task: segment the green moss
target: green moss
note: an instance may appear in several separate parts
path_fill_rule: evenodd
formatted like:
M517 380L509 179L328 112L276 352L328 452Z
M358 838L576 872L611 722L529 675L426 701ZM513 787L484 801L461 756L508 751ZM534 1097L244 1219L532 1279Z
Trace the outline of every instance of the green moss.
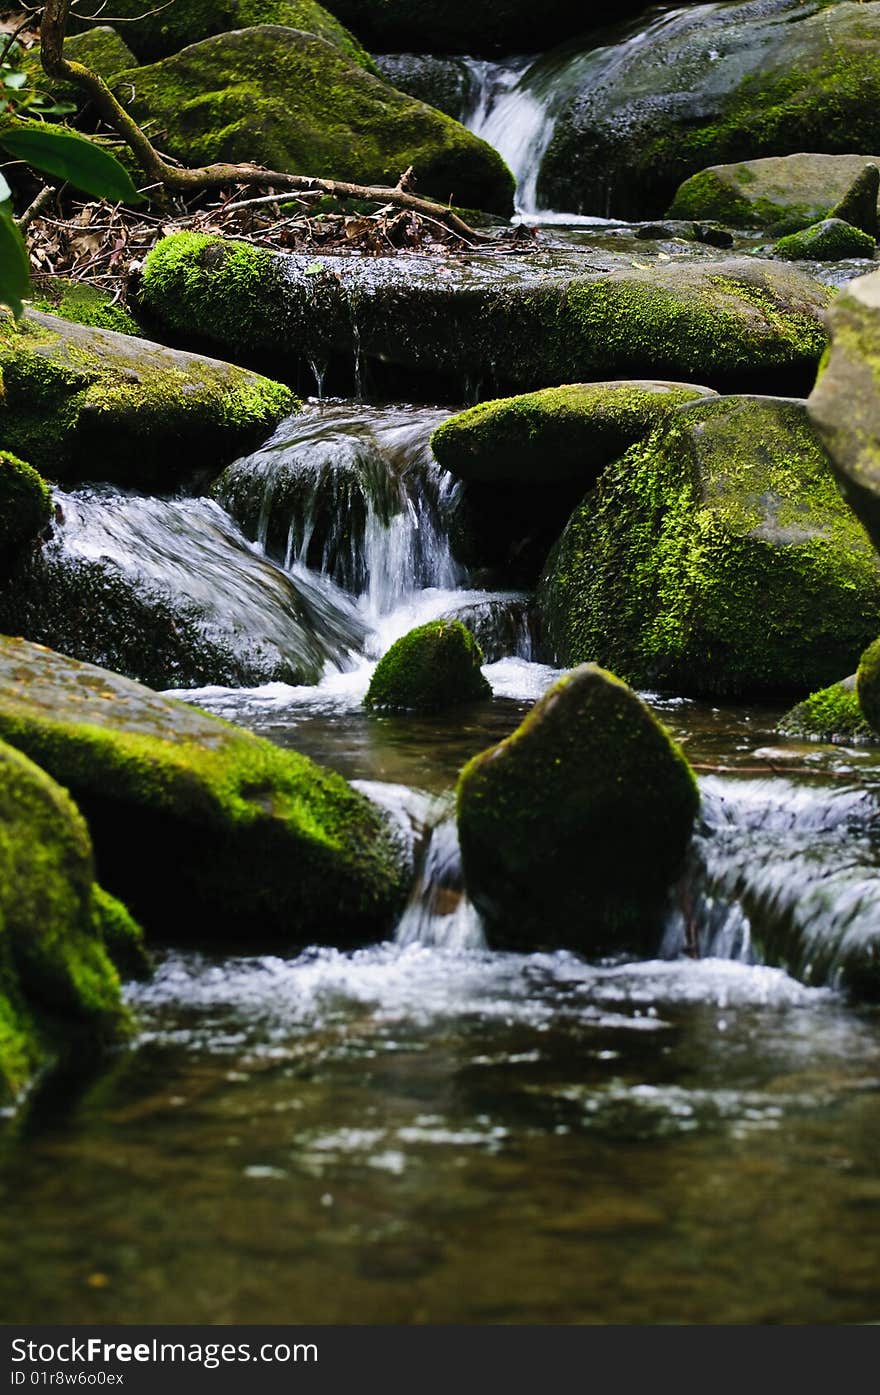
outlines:
M859 706L871 729L880 736L880 640L875 640L865 650L860 659L857 673L856 684Z
M229 31L260 25L281 25L312 34L336 46L355 64L375 73L373 61L358 40L331 14L314 0L177 0L152 12L137 0L118 0L113 7L114 16L138 22L124 26L135 53L143 60L163 58L205 38ZM134 66L134 62L116 64L112 72ZM71 17L71 33L81 22L75 15ZM67 42L81 44L87 37L83 35Z
M107 293L85 282L73 282L60 278L44 278L35 284L35 294L29 303L34 309L59 316L73 322L135 336L142 335L142 329L129 313Z
M850 679L814 693L787 713L778 726L782 735L803 739L811 739L827 742L873 740L874 735L862 712L857 693L855 679Z
M152 960L145 946L143 930L120 901L95 884L92 893L92 904L94 923L113 965L121 977L142 979L148 977L152 969Z
M43 479L32 467L4 449L0 454L0 566L6 567L17 550L36 537L50 520L52 507L51 492Z
M339 49L308 33L269 25L212 37L156 64L119 74L115 86L133 115L159 137L162 148L190 165L257 160L267 168L372 185L394 186L407 167L415 169L420 191L436 198L507 215L513 210L513 177L497 152L449 117L401 93L351 61Z
M543 603L553 645L564 664L591 658L613 665L630 682L697 695L777 699L824 686L852 665L876 627L880 600L880 567L860 524L840 499L827 459L799 402L729 397L682 409L673 420L611 467L572 517L543 582Z
M183 335L205 335L230 346L237 343L248 348L267 347L274 342L284 317L281 263L268 251L244 242L201 234L181 232L160 240L147 256L142 273L142 296L153 313L160 312L165 323Z
M19 324L7 315L0 317L0 432L8 447L54 477L117 478L129 483L175 477L184 462L188 467L206 457L215 462L224 449L234 455L267 435L274 424L296 406L292 393L283 385L226 364L33 312Z
M707 390L683 384L633 381L567 385L515 397L483 402L441 424L432 435L431 445L439 464L465 480L543 483L574 478L591 484L604 467L684 403L701 398Z
M94 912L95 885L91 843L85 822L65 790L18 752L0 742L0 1097L13 1098L27 1085L33 1073L63 1051L114 1042L126 1033L129 1020L120 998L119 979L105 951L101 931Z
M685 757L647 706L615 676L589 664L559 679L512 736L474 758L461 772L458 788L458 825L467 890L482 914L491 945L524 950L562 946L590 954L620 951L657 952L668 891L681 871L699 801L695 778Z
M774 250L776 254L790 260L836 261L851 258L873 258L876 250L876 243L873 237L848 223L836 218L829 218L800 231L781 238L775 244Z
M128 904L148 930L214 939L253 935L262 943L317 938L334 944L348 937L368 938L387 929L403 894L400 853L378 810L337 775L234 726L98 668L71 660L20 640L0 640L0 734L36 760L73 793L88 818L106 887Z
M490 697L491 687L480 671L484 656L471 632L459 621L437 620L415 628L392 645L375 669L365 701L367 708L376 710L429 712Z

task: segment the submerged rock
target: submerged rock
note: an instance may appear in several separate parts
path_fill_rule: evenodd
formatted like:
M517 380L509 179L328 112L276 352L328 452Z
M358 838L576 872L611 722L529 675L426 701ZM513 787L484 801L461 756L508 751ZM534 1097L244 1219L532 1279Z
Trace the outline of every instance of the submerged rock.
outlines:
M851 282L833 305L828 316L832 340L830 353L808 402L810 416L829 453L831 462L845 495L870 534L875 546L880 548L880 271Z
M542 166L538 189L546 206L606 216L649 217L661 215L681 181L709 166L801 151L843 153L880 150L880 8L876 4L818 3L812 0L750 0L744 3L680 10L657 20L649 42L622 42L610 81L587 83L561 114ZM808 222L822 216L840 194L833 190L824 208ZM713 206L710 215L732 223L729 213ZM676 217L692 212L676 201Z
M844 680L812 694L788 712L779 723L778 730L783 736L827 742L845 742L871 740L874 734L862 711L856 687L856 674Z
M262 25L208 38L150 66L118 74L115 87L136 120L162 132L162 147L184 163L197 166L258 159L268 169L391 187L412 166L422 193L466 207L507 215L513 212L513 178L498 152L449 117L395 90L321 37L276 25Z
M640 268L606 254L517 258L475 254L467 258L349 257L278 255L237 242L191 234L176 234L157 244L144 265L142 296L149 313L177 335L211 339L235 352L260 349L288 355L292 349L319 362L339 354L352 363L357 355L430 374L525 390L612 375L730 383L758 375L812 376L827 339L821 316L832 292L801 272L776 262L739 259Z
M209 462L216 466L258 442L296 403L288 387L232 365L99 328L85 326L32 310L18 325L10 315L0 315L0 437L6 446L54 479L113 479L127 485L167 483L174 486L195 466Z
M16 556L28 543L32 543L49 522L52 510L51 492L43 479L30 465L8 452L0 450L0 578L7 571Z
M563 947L591 955L620 951L649 953L658 949L669 891L681 872L699 802L696 782L685 757L647 706L615 676L591 664L579 667L556 682L512 736L477 756L461 772L458 789L458 822L466 889L483 917L491 946L523 950Z
M152 10L136 0L114 0L113 15L121 19L137 21L124 26L136 58L147 61L165 57L208 37L258 25L281 25L316 36L336 46L352 61L372 71L372 63L364 48L338 20L315 0L176 0L170 5L162 5ZM98 30L67 40L71 48L84 43ZM87 22L73 13L70 20L70 34ZM116 73L135 64L131 62L118 64L111 70ZM84 55L79 61L90 62Z
M828 218L801 231L782 237L775 243L774 250L776 254L790 260L837 261L851 258L873 258L876 251L876 242L875 238L839 218Z
M22 640L0 639L0 735L39 763L73 794L89 823L104 884L125 900L147 929L166 938L184 937L210 943L234 939L251 947L281 943L366 941L388 930L403 897L403 854L378 809L336 774L218 718L97 667L82 664Z
M699 696L787 700L826 685L851 668L877 628L880 611L880 565L864 531L838 493L827 456L811 428L804 403L795 400L730 397L681 408L671 421L609 468L572 517L543 580L542 598L549 639L563 664L591 658L613 666L631 683Z
M162 689L213 685L248 687L267 683L316 684L327 666L344 666L349 651L361 649L366 631L353 606L320 578L284 572L254 551L220 507L202 499L163 500L142 498L105 489L69 495L55 492L55 525L41 547L23 554L0 591L0 628Z
M471 631L461 621L440 619L417 627L395 642L380 661L372 677L365 701L368 709L397 712L432 712L490 697L492 689L480 670L484 656Z
M0 1102L7 1104L21 1093L38 1070L67 1053L82 1059L125 1035L128 1024L118 978L104 940L118 941L113 924L125 924L136 947L138 931L124 909L96 885L92 848L86 823L66 791L17 750L0 741Z
M487 482L547 483L572 479L591 485L606 466L684 403L715 394L710 389L677 383L642 381L620 381L568 385L506 399L484 402L444 422L432 433L431 444L439 463L460 479Z
M716 218L732 226L763 228L777 236L799 231L830 216L841 218L873 236L878 229L878 188L880 157L844 154L799 153L768 157L709 167L687 179L678 190L669 211L671 217Z

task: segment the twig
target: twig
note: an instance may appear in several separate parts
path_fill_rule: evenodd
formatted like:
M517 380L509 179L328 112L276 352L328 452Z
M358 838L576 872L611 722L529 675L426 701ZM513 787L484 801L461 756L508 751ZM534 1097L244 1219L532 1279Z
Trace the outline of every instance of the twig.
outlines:
M45 185L38 193L31 203L15 221L20 231L25 231L35 219L41 215L42 211L51 202L57 191L53 185Z

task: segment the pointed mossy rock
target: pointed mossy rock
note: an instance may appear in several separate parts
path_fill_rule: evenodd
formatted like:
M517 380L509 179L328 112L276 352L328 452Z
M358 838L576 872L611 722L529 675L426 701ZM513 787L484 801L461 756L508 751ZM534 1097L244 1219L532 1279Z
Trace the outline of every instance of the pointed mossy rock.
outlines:
M393 188L406 169L414 168L420 194L505 216L513 212L514 180L498 152L451 118L399 92L351 60L335 46L314 35L274 25L263 25L203 40L164 60L117 75L115 89L137 121L147 123L163 148L187 165L200 166L220 162L258 162L268 169Z
M262 441L281 418L296 409L296 399L287 387L230 364L32 310L17 324L10 315L0 311L0 441L51 479L114 480L131 487L140 484L175 486L193 466L208 463L218 467Z
M867 647L860 660L856 677L856 687L859 705L871 730L880 737L880 640L875 640Z
M880 193L880 162L867 164L853 182L846 194L830 210L829 217L846 222L876 240L880 229L880 220L878 220L878 200Z
M678 383L635 380L564 385L514 397L479 403L441 424L432 434L431 445L439 464L465 481L541 484L567 480L581 481L584 488L593 483L603 469L680 405L715 393L710 389Z
M875 238L839 218L828 218L798 232L787 235L777 240L773 249L776 254L788 260L839 261L852 258L864 258L873 259L876 251Z
M805 740L816 740L828 743L840 743L874 741L876 737L862 711L857 690L856 674L813 694L790 710L780 721L778 731L783 736Z
M92 847L86 823L66 791L20 752L0 741L0 1103L8 1104L24 1090L38 1070L71 1053L83 1060L126 1035L130 1021L121 1001L119 977L111 961L119 944L118 926L124 925L132 959L140 954L139 930L123 908L96 885Z
M124 900L149 933L213 943L234 939L251 947L281 943L367 941L388 931L402 899L405 872L401 850L378 809L336 774L218 718L97 667L78 662L22 640L0 638L0 737L21 749L70 790L88 820L104 886Z
M133 51L130 62L117 64L112 71L116 73L127 67L135 67L135 58L145 62L166 57L207 37L264 24L284 26L315 35L336 46L353 62L370 71L374 71L372 61L364 48L336 17L314 0L173 0L173 4L163 4L152 10L137 0L114 0L112 10L114 17L133 22L125 24L125 33ZM99 30L90 30L66 41L65 55L89 64L88 56L68 51L67 47L82 44ZM70 20L71 36L86 22L72 13Z
M365 700L367 709L395 712L432 712L491 697L491 687L481 672L483 654L472 633L460 621L441 619L416 627L394 643L380 661L373 675Z
M658 951L669 891L681 872L699 803L696 781L684 755L640 697L611 674L589 663L561 677L512 736L472 759L461 772L457 794L458 825L466 889L483 918L490 946L524 951L562 947L593 955L620 951L650 953Z
M187 340L211 341L234 353L257 350L324 361L337 355L351 364L356 356L463 383L467 377L515 391L612 377L670 379L732 385L754 377L812 380L827 339L822 315L833 293L798 269L776 261L745 258L645 268L633 267L631 259L581 252L559 255L550 272L531 259L477 254L447 262L427 257L354 257L277 254L236 241L181 232L160 241L145 260L141 302L159 324Z
M742 228L763 228L776 237L804 229L828 216L840 217L873 236L878 229L878 196L875 188L872 207L865 207L872 179L869 170L880 167L880 157L844 154L799 153L761 158L705 168L685 181L678 190L668 213L673 218L717 219L727 225Z
M541 599L550 644L563 664L592 660L612 666L632 684L698 696L786 701L827 685L852 668L880 622L880 564L861 525L839 495L826 453L811 427L804 403L788 399L728 397L680 408L671 420L609 468L572 516L542 580Z
M50 520L52 509L51 491L37 471L8 451L0 450L0 581L8 570L17 555L29 543L33 542Z
M880 271L850 282L843 293L834 301L828 315L832 344L808 403L809 415L830 456L831 462L843 492L869 533L876 547L880 550Z
M750 0L746 2L688 9L655 18L653 30L642 43L625 42L607 54L605 72L587 64L584 82L557 118L554 133L540 168L538 196L544 206L626 219L661 216L683 180L711 166L799 152L843 153L880 151L880 6L875 3L826 3L822 0ZM816 216L821 217L840 194L835 192ZM727 215L714 210L712 216L731 223ZM678 206L676 216L691 216Z

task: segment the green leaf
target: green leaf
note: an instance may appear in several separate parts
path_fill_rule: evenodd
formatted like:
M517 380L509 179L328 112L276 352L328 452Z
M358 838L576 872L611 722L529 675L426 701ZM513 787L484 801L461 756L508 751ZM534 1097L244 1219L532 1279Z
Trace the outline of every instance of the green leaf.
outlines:
M6 87L17 90L25 86L28 80L26 72L9 72L3 79L3 83Z
M0 128L0 143L12 154L43 172L67 181L80 190L96 198L119 202L136 203L142 201L126 170L112 154L88 139L69 130L36 122L19 122Z
M0 172L0 204L4 204L10 201L12 196L10 188L4 176Z
M22 301L30 292L29 264L26 247L22 236L13 220L11 206L7 201L0 204L0 302L9 306L18 319L23 311Z

